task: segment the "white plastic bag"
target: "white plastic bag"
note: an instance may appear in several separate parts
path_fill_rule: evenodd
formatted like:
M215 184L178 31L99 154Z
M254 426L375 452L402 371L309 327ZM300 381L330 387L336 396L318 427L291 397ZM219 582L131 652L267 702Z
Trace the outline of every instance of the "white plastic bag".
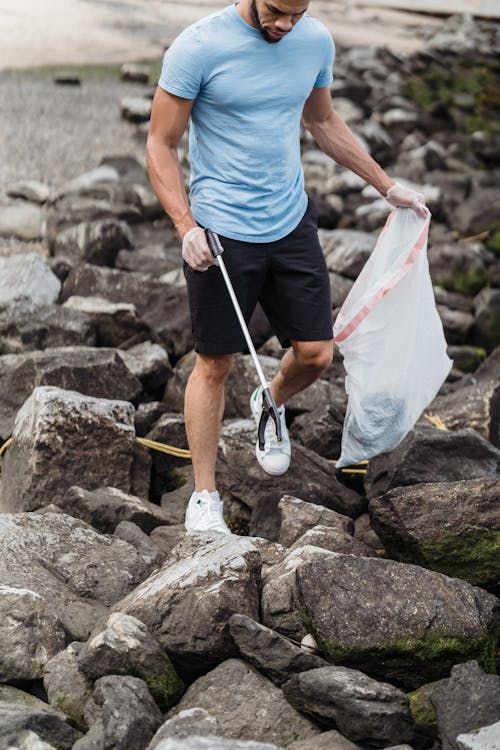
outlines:
M448 358L442 324L436 309L426 252L430 218L420 218L412 209L398 208L391 213L371 255L354 284L339 313L334 326L334 339L344 358L348 403L343 431L341 455L336 467L347 466L395 448L412 428L424 409L434 398L451 369L452 361Z

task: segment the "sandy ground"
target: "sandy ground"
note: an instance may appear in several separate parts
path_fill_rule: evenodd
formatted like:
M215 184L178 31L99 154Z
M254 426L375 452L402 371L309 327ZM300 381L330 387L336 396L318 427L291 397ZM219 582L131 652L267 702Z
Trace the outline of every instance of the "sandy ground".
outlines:
M31 67L35 66L129 61L154 58L160 55L165 47L185 26L199 18L228 4L227 0L97 0L0 0L0 70ZM351 0L311 0L310 13L319 17L327 24L338 43L364 45L385 45L394 50L411 52L420 46L420 28L439 25L441 21L435 17L389 9L359 7Z

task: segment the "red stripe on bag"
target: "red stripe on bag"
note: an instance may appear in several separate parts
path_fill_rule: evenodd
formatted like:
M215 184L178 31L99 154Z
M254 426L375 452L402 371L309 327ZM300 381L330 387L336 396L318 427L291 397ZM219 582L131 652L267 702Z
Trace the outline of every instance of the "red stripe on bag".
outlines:
M334 339L335 342L340 342L347 339L374 308L386 295L407 274L425 245L429 229L430 220L428 219L418 239L412 248L407 258L403 267L392 276L388 283L371 298L358 312ZM373 252L375 252L386 232L396 212L392 212L388 218L387 222L378 238L376 245Z

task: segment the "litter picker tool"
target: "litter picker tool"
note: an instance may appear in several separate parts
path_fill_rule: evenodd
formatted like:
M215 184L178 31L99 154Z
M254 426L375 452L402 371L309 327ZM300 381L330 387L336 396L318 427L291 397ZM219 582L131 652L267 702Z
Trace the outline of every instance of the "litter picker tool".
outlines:
M208 245L211 252L218 264L234 308L257 372L262 388L262 411L258 427L258 435L259 449L262 451L265 447L265 430L269 417L273 420L275 428L277 440L281 443L282 437L280 420L275 402L266 379L237 299L222 256L222 252L218 241L213 232L207 227L205 231Z

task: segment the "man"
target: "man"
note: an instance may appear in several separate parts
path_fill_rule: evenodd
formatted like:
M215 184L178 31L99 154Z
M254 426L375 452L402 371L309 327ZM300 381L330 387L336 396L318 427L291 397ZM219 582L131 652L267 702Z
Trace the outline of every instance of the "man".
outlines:
M315 381L331 362L333 353L330 287L325 261L318 240L315 210L305 193L300 156L300 119L324 152L362 177L393 204L411 207L425 215L424 196L395 184L367 153L333 109L330 91L335 44L326 28L317 20L307 15L309 0L242 0L188 27L167 51L153 104L147 148L148 166L152 185L181 238L197 359L185 392L185 422L194 471L195 490L188 503L185 528L196 531L214 529L228 534L215 481L215 464L224 406L224 383L230 371L234 354L242 349L244 341L231 301L206 241L203 227L210 227L220 238L226 266L247 321L259 300L283 345L289 347L270 386L280 416L283 438L278 444L271 419L267 424L265 450L256 445L256 457L263 469L276 477L288 469L291 451L283 413L286 400ZM191 183L188 201L176 149L190 119ZM251 410L258 423L262 406L260 387L251 396Z

